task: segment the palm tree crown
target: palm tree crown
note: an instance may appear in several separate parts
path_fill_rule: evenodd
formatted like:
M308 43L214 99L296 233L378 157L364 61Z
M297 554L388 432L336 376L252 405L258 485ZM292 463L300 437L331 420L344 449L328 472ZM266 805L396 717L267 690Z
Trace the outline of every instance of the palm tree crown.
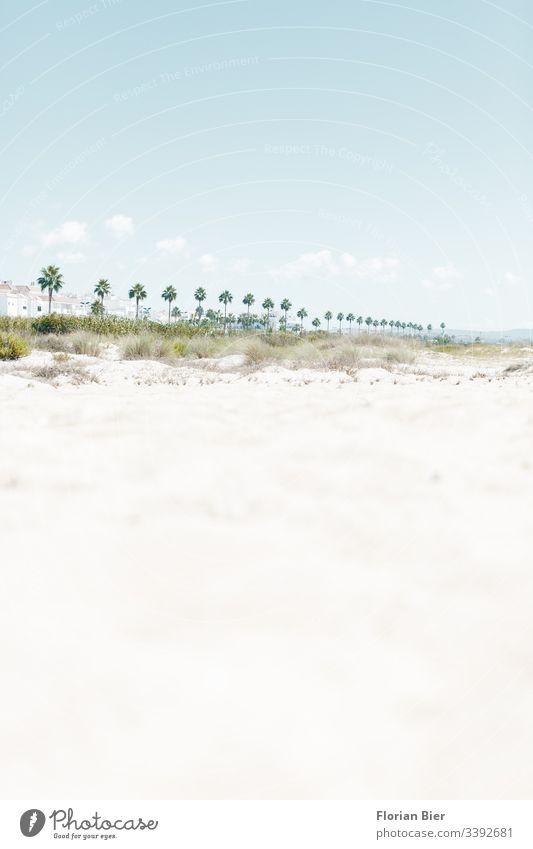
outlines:
M102 308L103 307L104 301L104 297L110 294L111 288L109 281L106 279L100 279L95 286L94 291L95 295L101 299Z
M138 318L139 312L139 302L147 298L147 293L145 287L141 283L137 283L132 286L129 291L129 299L135 299L136 305L136 318Z
M162 298L168 302L168 322L170 325L171 315L171 308L172 302L177 299L177 292L174 286L169 285L162 291Z
M300 318L301 322L301 329L303 332L303 323L304 319L308 314L305 308L303 307L299 309L297 313L297 317Z
M292 306L292 303L286 297L281 302L280 307L285 313L284 322L285 332L287 329L288 313Z
M54 292L58 293L64 284L63 277L58 266L49 265L51 266L41 268L41 275L38 279L37 282L43 292L48 290L49 306L49 313L51 313L52 299Z
M201 303L206 299L207 295L206 290L202 287L198 287L194 293L194 299L198 302L198 306L196 311L199 322L202 314L202 308Z
M271 298L267 297L262 303L262 307L265 311L265 323L268 328L270 325L270 312L274 307L274 302Z
M224 304L224 332L226 328L227 316L227 307L228 303L231 303L233 299L233 295L228 290L224 290L219 296L218 301Z

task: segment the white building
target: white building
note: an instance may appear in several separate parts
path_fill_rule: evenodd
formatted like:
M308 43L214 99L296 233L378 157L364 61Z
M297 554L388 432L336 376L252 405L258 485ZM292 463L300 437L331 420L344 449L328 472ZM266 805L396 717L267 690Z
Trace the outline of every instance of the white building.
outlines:
M39 287L30 285L16 285L9 281L0 281L0 316L37 318L48 313L48 294L42 292ZM53 295L52 310L59 314L80 316L89 314L89 308L78 295L64 294L60 292Z

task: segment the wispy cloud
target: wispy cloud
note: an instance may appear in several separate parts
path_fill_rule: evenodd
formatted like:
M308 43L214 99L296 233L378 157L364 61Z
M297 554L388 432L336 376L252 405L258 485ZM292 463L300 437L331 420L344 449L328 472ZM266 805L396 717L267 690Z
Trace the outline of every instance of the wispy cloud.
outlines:
M463 279L462 275L454 265L450 263L444 266L438 266L433 269L429 276L422 280L422 284L425 288L437 291L446 291L453 288Z
M86 255L82 252L74 252L62 251L58 253L58 257L59 261L68 264L81 264L87 261Z
M185 255L189 254L187 241L184 237L179 236L172 238L160 239L156 244L156 249L162 254L180 255L181 254Z
M121 214L116 214L105 221L106 229L117 239L122 240L133 235L135 231L134 223L131 217Z
M41 235L40 239L43 247L50 247L71 244L78 244L86 240L87 234L87 224L77 221L67 221L58 227L48 232Z
M377 281L390 281L396 279L400 264L399 259L392 257L375 257L359 260L351 254L346 252L336 256L329 250L325 249L315 252L304 253L294 260L270 271L271 276L279 279L298 280L310 276L316 276L330 278L339 276L371 279Z
M210 273L215 271L218 266L218 260L211 254L208 253L201 256L198 261L199 266L202 272L206 273Z
M251 261L248 257L243 257L236 260L230 267L230 271L234 273L241 274L246 273L250 269L251 265Z

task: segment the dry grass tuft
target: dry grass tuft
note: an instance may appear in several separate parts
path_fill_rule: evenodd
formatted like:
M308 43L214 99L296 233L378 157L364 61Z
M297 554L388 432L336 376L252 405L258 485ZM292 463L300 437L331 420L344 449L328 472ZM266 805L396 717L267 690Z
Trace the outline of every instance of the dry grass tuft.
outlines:
M141 359L145 360L156 359L169 358L176 355L175 354L172 340L149 333L137 334L125 338L120 347L122 358L128 360Z

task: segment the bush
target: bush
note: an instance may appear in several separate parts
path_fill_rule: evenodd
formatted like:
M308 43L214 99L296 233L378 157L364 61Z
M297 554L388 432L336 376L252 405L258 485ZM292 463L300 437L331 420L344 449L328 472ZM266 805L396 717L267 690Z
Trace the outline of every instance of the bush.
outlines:
M157 359L171 357L174 353L173 346L170 340L161 339L152 334L145 333L140 335L130 337L125 340L121 347L121 354L124 359Z
M27 342L21 337L14 334L0 334L0 360L12 360L27 356L30 352Z
M197 335L188 342L186 353L189 356L194 356L200 358L208 358L214 355L216 348L216 342L213 337L204 335L200 336Z
M83 355L91 357L98 357L100 352L100 343L97 337L82 331L72 335L72 336L69 340L72 352L79 355Z
M265 361L272 357L273 353L272 349L263 338L251 338L246 341L242 348L243 353L245 354L249 362L253 364L257 364Z
M175 355L182 358L185 354L187 349L187 343L182 340L178 340L173 343L173 350Z
M68 316L55 313L50 314L36 319L32 322L32 328L36 333L55 334L63 334L73 332L77 327L77 318L74 316Z
M0 316L0 332L9 333L26 334L31 333L31 320L23 317L16 317Z
M64 352L68 350L68 344L65 336L60 336L53 334L46 334L38 334L33 340L34 347L38 349L53 352Z

